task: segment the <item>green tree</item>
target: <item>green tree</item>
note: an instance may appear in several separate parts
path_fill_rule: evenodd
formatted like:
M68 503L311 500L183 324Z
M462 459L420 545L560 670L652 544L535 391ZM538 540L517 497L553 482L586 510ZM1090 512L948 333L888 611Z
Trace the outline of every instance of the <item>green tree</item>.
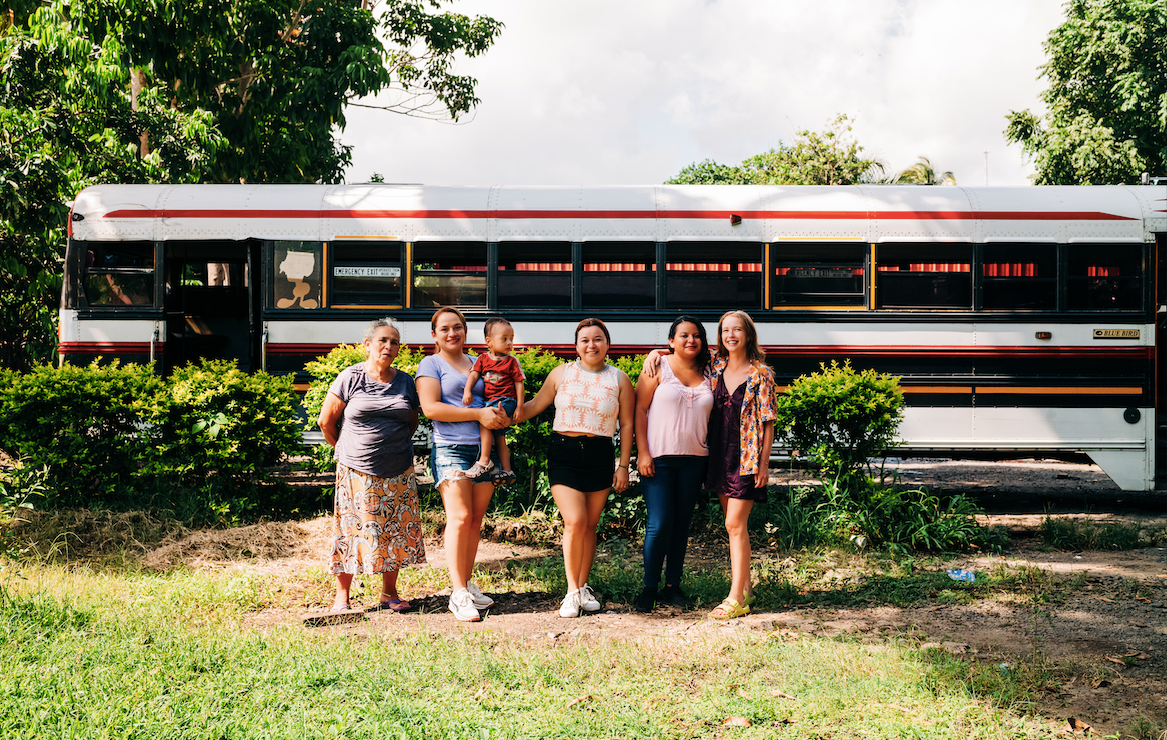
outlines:
M496 20L442 11L440 0L387 0L379 7L351 0L197 0L174 2L159 0L0 0L0 366L22 367L51 358L55 343L55 318L69 200L81 189L97 182L340 182L352 152L336 138L345 123L344 110L358 97L387 92L393 99L381 107L400 114L458 117L476 106L475 79L453 73L451 65L457 55L475 56L488 49L503 27Z
M64 3L37 6L22 24L0 28L0 203L0 365L21 368L50 357L55 345L55 314L59 298L68 202L79 189L96 182L197 181L224 142L207 111L177 111L152 90L140 95L134 111L128 95L129 70L118 64L116 44L111 41L96 47L68 17ZM150 155L142 158L135 143L146 126L153 130L155 146Z
M792 146L780 142L778 147L746 159L739 166L721 165L710 159L686 167L665 184L748 184L771 185L842 185L876 181L885 166L879 160L863 157L863 148L851 137L851 127L847 115L839 115L822 133L806 130L798 132Z
M1072 0L1066 4L1066 21L1052 31L1043 45L1049 60L1038 69L1050 85L1040 96L1048 109L1044 121L1028 110L1010 112L1004 136L1012 143L1019 143L1036 166L1033 184L1136 184L1142 172L1167 176L1167 31L1167 4L1160 0Z
M97 43L115 39L119 64L131 69L180 110L207 110L228 142L204 178L227 182L339 182L351 160L351 148L341 144L335 135L345 126L345 106L357 99L387 92L394 100L380 107L393 112L457 118L477 105L474 79L451 72L455 55L477 56L487 50L502 29L497 20L440 11L440 0L386 0L381 7L346 0L206 0L88 0L75 11L89 36Z

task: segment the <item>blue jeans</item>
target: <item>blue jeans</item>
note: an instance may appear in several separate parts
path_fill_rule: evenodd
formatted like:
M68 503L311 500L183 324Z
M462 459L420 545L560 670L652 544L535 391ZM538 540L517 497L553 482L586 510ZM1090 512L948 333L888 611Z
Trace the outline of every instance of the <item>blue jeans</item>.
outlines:
M641 485L647 508L647 522L644 546L644 585L653 589L659 585L662 566L667 562L665 585L679 586L689 535L689 528L706 472L708 459L706 457L675 455L654 458L655 476L641 478Z

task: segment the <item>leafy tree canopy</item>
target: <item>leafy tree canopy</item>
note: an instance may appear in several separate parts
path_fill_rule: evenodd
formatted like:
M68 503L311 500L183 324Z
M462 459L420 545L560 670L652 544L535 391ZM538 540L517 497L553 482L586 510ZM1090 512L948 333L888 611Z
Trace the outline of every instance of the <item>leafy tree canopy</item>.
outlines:
M863 148L851 136L851 127L847 115L840 115L822 133L805 130L797 133L793 146L780 143L778 147L746 159L738 166L722 165L708 159L685 167L665 184L753 184L776 185L841 185L875 181L885 168L879 160L863 157Z
M386 0L379 6L349 0L97 0L0 0L0 366L21 367L50 358L55 344L55 316L69 200L81 189L97 182L339 182L351 153L335 136L345 124L344 110L355 98L387 92L392 98L383 108L401 114L459 117L477 105L474 78L455 74L452 64L458 55L472 56L486 52L503 28L496 20L444 11L440 0Z
M1019 144L1036 165L1034 184L1134 184L1144 172L1162 176L1167 175L1167 33L1167 4L1160 0L1071 0L1066 6L1066 21L1051 32L1044 45L1049 60L1039 69L1050 85L1041 95L1048 110L1044 121L1028 110L1010 112L1005 135L1010 142Z

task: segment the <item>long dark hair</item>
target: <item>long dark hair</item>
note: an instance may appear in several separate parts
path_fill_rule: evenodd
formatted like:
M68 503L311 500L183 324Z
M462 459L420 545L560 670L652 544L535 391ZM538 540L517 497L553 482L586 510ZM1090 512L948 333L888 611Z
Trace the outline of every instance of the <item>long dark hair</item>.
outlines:
M681 315L673 321L669 329L668 338L670 340L674 339L677 330L680 324L685 323L692 323L696 328L698 337L702 344L701 350L696 357L699 369L703 369L709 364L710 358L709 344L707 338L706 330L702 322L688 315Z

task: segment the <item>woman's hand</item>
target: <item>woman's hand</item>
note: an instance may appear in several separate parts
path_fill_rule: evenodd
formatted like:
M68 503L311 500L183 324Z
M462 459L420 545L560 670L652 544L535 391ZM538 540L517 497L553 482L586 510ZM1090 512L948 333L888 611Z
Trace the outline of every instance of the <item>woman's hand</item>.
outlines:
M637 463L638 472L641 478L654 476L655 472L654 459L649 455L638 452Z
M669 354L668 351L657 349L648 353L645 358L642 369L642 373L648 377L654 378L659 370L659 365L663 357Z
M623 466L617 466L614 474L612 487L615 492L620 493L624 492L629 487L629 472L627 468Z
M505 428L509 426L511 422L510 417L501 408L495 407L485 407L487 408L475 409L479 424L484 427L492 430Z
M763 457L759 462L757 471L754 478L754 489L766 488L768 486L769 474L769 465L768 454L763 453Z
M327 444L335 448L339 439L340 425L347 404L333 393L328 393L322 406L318 421L318 425L324 435Z

